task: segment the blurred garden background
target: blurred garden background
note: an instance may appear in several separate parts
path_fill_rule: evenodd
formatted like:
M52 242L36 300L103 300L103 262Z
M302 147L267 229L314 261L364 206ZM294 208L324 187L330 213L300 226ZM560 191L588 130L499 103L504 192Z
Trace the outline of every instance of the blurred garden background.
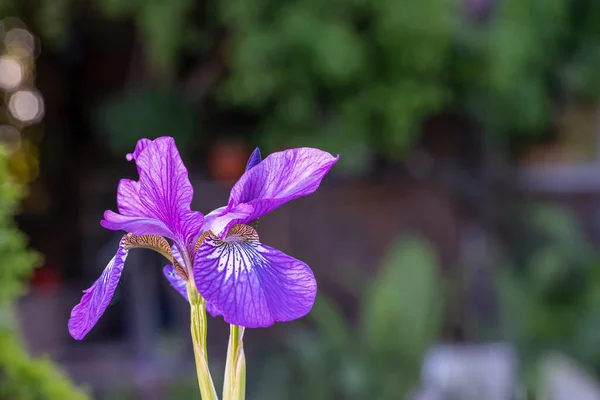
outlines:
M253 149L260 145L263 155L289 147L317 147L342 157L315 195L290 203L261 220L261 241L309 263L318 279L319 293L312 314L301 320L246 332L248 399L274 400L451 399L600 399L600 127L600 2L593 0L0 0L0 396L0 400L59 399L198 399L186 304L162 277L163 260L145 252L132 252L115 299L95 329L81 342L71 339L66 328L70 310L110 259L122 234L101 229L99 222L105 209L116 209L116 186L121 177L136 178L135 167L124 159L139 137L175 136L195 189L194 208L205 213L223 204ZM210 362L216 381L221 381L228 330L222 318L209 319Z

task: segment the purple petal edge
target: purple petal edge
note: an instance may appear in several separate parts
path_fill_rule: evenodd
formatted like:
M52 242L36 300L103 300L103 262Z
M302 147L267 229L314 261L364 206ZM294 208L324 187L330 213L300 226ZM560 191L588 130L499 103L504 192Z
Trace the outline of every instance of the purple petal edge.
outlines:
M245 172L238 182L232 188L228 210L246 202L254 207L252 214L244 218L233 221L239 224L246 224L262 216L289 201L312 193L317 190L322 180L339 158L339 154L336 158L329 153L318 149L310 148L298 148L271 154L253 168Z
M277 322L291 321L302 317L310 311L314 303L317 289L316 281L312 272L306 264L273 248L261 244L256 240L232 240L229 236L226 242L209 236L200 247L195 257L193 270L196 286L203 297L221 311L226 322L250 328L268 327Z
M133 153L130 153L126 154L126 157L127 161L131 161L137 159L142 151L152 142L151 140L146 138L141 138L137 143Z
M163 273L166 278L173 288L182 296L183 296L186 301L189 301L188 296L187 290L186 283L176 271L172 265L166 265L163 269Z
M253 152L249 158L248 162L247 163L245 171L247 171L251 169L261 162L262 160L260 149L257 147Z
M117 252L108 264L100 276L91 287L84 291L81 301L72 310L68 325L69 332L74 339L79 340L83 339L86 335L95 325L103 314L110 303L120 279L128 252L124 247L124 237L120 243Z
M223 315L222 311L213 303L208 301L206 303L206 310L210 313L212 317L216 317L221 316Z

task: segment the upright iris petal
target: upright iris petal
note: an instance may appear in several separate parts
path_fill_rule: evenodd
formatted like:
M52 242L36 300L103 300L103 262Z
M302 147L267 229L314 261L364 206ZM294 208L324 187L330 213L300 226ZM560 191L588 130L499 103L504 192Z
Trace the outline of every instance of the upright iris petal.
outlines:
M139 181L124 179L119 183L117 198L119 213L107 210L101 223L103 227L113 230L123 230L139 236L151 234L157 234L171 239L181 244L187 244L196 237L202 224L203 218L202 213L191 211L190 206L193 194L193 189L189 181L187 171L181 159L173 139L169 137L163 137L150 141L146 139L140 140L133 154L128 154L128 159L135 160L139 174Z
M235 225L229 231L224 241L213 235L209 235L199 249L194 259L194 279L198 290L208 303L214 304L222 313L226 322L250 328L267 327L277 321L281 322L295 320L307 314L311 309L315 299L317 286L313 273L306 264L279 251L259 243L258 236L254 229L246 225Z
M227 211L234 210L240 203L253 206L253 211L247 217L235 219L233 223L246 224L257 219L265 214L294 199L311 194L318 188L322 180L339 158L321 150L310 148L298 148L271 154L253 168L245 172L232 189Z
M257 147L250 156L246 166L246 171L247 171L251 169L262 161L262 158L261 153L259 148Z
M125 158L129 161L131 161L137 158L142 151L148 146L148 144L152 143L152 140L145 138L141 138L137 143L133 153L128 153Z
M110 303L120 279L128 252L125 246L125 238L124 236L119 245L118 251L108 264L100 276L91 287L84 291L84 294L79 304L73 308L68 324L69 331L73 338L80 340L93 328Z

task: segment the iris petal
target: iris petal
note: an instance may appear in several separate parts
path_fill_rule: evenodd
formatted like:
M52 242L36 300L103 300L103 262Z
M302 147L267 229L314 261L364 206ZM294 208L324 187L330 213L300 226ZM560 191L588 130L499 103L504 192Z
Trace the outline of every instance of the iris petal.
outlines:
M128 153L125 158L129 161L131 161L137 159L140 154L152 141L151 140L146 138L141 138L137 143L133 153Z
M324 177L338 160L339 156L335 157L324 151L312 148L298 148L271 154L254 167L246 171L232 189L227 210L230 211L240 204L246 203L254 207L251 214L243 218L236 219L234 223L245 224L255 220L291 200L308 195L316 191Z
M175 269L172 265L166 265L163 269L163 273L173 288L180 294L184 297L186 301L189 301L187 292L186 283L177 273Z
M151 141L144 139L140 140L133 154L128 154L128 159L135 159L139 174L139 181L124 179L119 183L117 199L119 212L106 211L101 222L103 227L113 230L124 230L139 236L150 234L157 234L167 237L180 243L188 244L197 236L203 221L203 216L200 212L191 211L190 206L193 195L193 189L188 177L188 173L182 161L173 139L169 137L162 137Z
M81 301L73 309L68 324L69 332L74 339L81 340L92 329L103 314L110 303L120 279L128 252L125 248L125 236L120 243L116 254L108 264L100 276L91 287L84 291Z
M163 268L163 272L166 278L174 289L189 302L187 290L186 283L177 273L173 266L168 265ZM218 316L222 314L218 308L211 302L207 302L206 307L207 311L214 317Z
M246 171L250 170L251 169L263 160L262 159L261 153L259 148L257 147L250 156L246 166Z
M206 304L206 310L214 317L220 316L223 315L222 311L217 307L215 303L207 301Z
M202 227L202 231L205 232L211 231L218 236L221 236L221 233L226 233L228 227L235 223L235 221L244 219L253 214L254 208L248 204L239 204L236 206L231 208L227 207L222 207L213 211L206 216Z
M186 265L184 260L177 246L171 246L172 257L182 266Z
M222 313L226 322L250 328L267 327L278 321L289 321L297 319L307 314L313 306L317 287L313 273L306 264L277 250L261 244L255 230L246 225L235 225L230 229L227 237L222 240L214 235L209 235L198 250L194 262L194 278L197 289L204 298Z

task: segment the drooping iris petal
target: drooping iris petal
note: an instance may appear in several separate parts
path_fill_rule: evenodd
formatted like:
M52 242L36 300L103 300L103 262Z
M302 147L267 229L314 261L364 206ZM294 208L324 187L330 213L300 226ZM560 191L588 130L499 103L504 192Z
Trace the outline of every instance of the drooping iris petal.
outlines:
M253 152L249 158L248 162L247 163L245 171L247 171L251 169L263 160L262 159L261 153L259 148L257 147Z
M251 205L255 208L249 216L235 220L235 223L244 224L255 220L285 203L294 199L313 193L319 186L322 180L339 158L321 150L310 148L298 148L271 154L253 168L247 171L234 186L231 192L228 211L243 203Z
M93 328L108 306L109 305L120 279L128 252L124 246L124 237L121 241L116 254L108 264L100 276L91 287L84 291L81 301L73 309L68 324L68 328L71 335L74 339L80 340Z
M173 266L168 265L163 268L163 273L171 285L185 300L189 302L187 290L186 283L177 273ZM214 317L218 316L222 314L218 308L211 302L207 302L206 307L207 311Z
M171 285L177 292L183 296L186 301L189 301L187 292L186 283L177 273L175 269L172 265L166 265L163 269L163 273Z
M193 195L193 189L189 181L187 171L181 159L172 137L162 137L151 141L144 139L140 140L133 154L128 155L128 159L135 159L139 174L139 181L124 179L119 183L117 199L119 214L109 210L104 213L104 218L101 222L103 227L113 230L124 230L139 236L151 234L158 234L169 238L180 243L188 243L196 237L202 225L203 217L199 212L191 211L190 206Z
M199 293L208 301L221 311L226 322L250 328L267 327L278 321L289 321L297 319L307 314L313 306L317 287L313 273L306 264L279 251L261 244L255 230L246 225L234 225L229 231L228 236L223 240L213 235L208 236L198 250L194 262L194 279Z

